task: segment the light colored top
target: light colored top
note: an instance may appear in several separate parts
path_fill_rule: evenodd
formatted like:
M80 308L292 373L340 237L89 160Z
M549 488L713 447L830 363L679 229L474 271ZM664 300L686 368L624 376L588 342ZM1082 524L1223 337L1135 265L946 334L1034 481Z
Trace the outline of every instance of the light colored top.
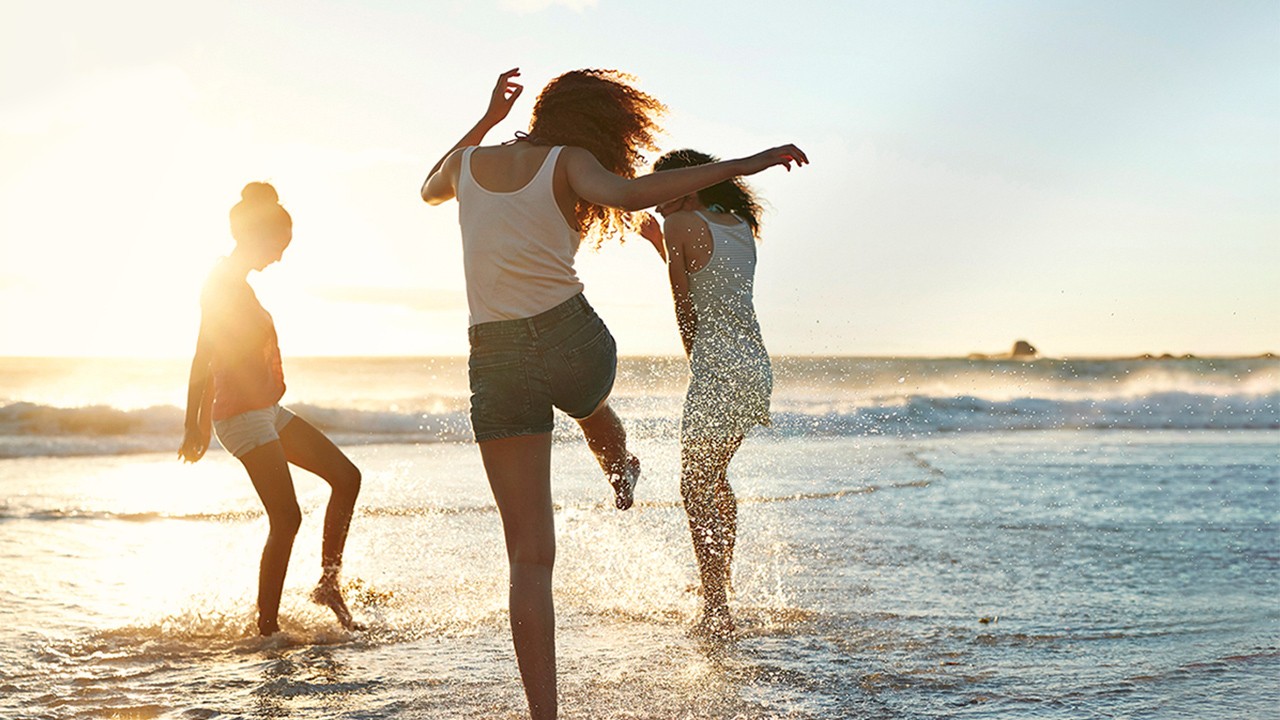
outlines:
M550 309L580 293L583 287L574 270L574 259L580 244L580 233L568 225L555 200L553 188L553 178L556 162L562 148L557 146L551 149L535 176L521 189L510 192L492 192L479 185L471 174L470 163L474 147L464 149L457 190L470 325L495 321L528 318Z
M712 240L712 255L706 266L688 275L689 296L695 311L696 328L691 357L692 370L696 375L700 366L710 362L717 366L768 362L753 303L754 274L757 260L755 240L749 225L741 221L734 225L718 224L699 211L697 215L708 225Z
M285 388L280 351L272 317L261 305L252 289L244 278L228 271L223 263L212 272L202 294L202 333L211 345L214 392L212 420L222 420L247 411L270 407L278 402L284 394Z
M682 441L722 439L743 435L756 424L768 424L772 377L770 358L764 345L753 304L754 273L757 261L755 239L748 224L722 225L697 212L709 229L712 242L712 256L705 267L688 275L689 296L695 310L696 326L690 361L691 378L686 397L681 425Z

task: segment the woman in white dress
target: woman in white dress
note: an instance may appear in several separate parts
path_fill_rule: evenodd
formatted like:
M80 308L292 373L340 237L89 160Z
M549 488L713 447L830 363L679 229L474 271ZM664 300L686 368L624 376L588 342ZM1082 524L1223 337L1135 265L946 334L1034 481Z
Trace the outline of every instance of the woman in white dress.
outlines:
M727 602L737 525L736 498L726 476L727 467L750 428L769 424L769 403L772 386L771 363L761 335L753 304L753 287L760 208L751 190L738 177L657 206L664 219L660 238L654 222L642 230L667 259L677 321L691 373L680 429L681 453L681 490L701 579L703 610L694 631L711 638L732 635L734 626ZM655 163L655 173L718 162L714 157L691 149L669 152Z

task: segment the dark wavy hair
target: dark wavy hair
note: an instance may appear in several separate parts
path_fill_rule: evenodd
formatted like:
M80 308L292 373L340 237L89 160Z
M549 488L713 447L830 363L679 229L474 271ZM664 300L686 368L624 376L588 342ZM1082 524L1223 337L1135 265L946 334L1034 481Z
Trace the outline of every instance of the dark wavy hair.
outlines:
M279 204L278 194L271 184L260 182L250 182L241 191L241 200L230 210L230 222L232 235L238 245L257 243L277 238L282 231L291 227L292 223L291 215Z
M656 119L667 110L658 100L634 87L635 77L614 70L600 69L582 69L565 73L551 80L541 91L534 106L528 132L522 139L541 145L567 145L581 147L591 152L604 168L622 177L633 178L644 163L642 150L657 150L654 137L662 131ZM575 212L577 224L584 237L593 238L595 248L611 237L621 237L633 226L628 212L593 204L580 199Z
M760 226L761 206L753 191L739 176L703 189L697 192L698 200L705 206L719 205L725 211L734 215L748 224L754 237L759 237ZM654 171L671 170L719 162L720 158L690 148L667 152L654 163Z

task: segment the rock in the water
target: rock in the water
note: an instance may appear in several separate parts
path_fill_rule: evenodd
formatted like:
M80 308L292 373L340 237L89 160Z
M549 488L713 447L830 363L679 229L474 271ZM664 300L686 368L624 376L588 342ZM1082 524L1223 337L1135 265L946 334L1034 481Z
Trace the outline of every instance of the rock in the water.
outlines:
M1038 350L1027 341L1023 340L1017 340L1014 344L1009 356L1015 359L1026 359L1035 358L1038 354Z

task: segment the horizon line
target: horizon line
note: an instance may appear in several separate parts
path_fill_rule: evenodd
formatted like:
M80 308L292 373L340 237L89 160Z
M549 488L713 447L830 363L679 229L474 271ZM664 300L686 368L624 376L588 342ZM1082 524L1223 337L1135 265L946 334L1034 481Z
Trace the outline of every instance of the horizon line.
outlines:
M1215 354L1160 352L1113 354L1038 354L1026 357L1000 353L929 354L853 353L771 353L771 359L903 359L926 360L1015 360L1027 362L1042 360L1143 360L1148 359L1181 360L1193 359L1208 360L1280 359L1280 354L1272 351ZM0 354L0 360L143 360L147 361L188 360L187 355L138 355L116 354L87 355L65 354ZM365 360L466 359L468 354L443 353L439 354L316 354L282 355L284 360ZM684 354L653 353L649 354L619 354L618 359L688 359Z

